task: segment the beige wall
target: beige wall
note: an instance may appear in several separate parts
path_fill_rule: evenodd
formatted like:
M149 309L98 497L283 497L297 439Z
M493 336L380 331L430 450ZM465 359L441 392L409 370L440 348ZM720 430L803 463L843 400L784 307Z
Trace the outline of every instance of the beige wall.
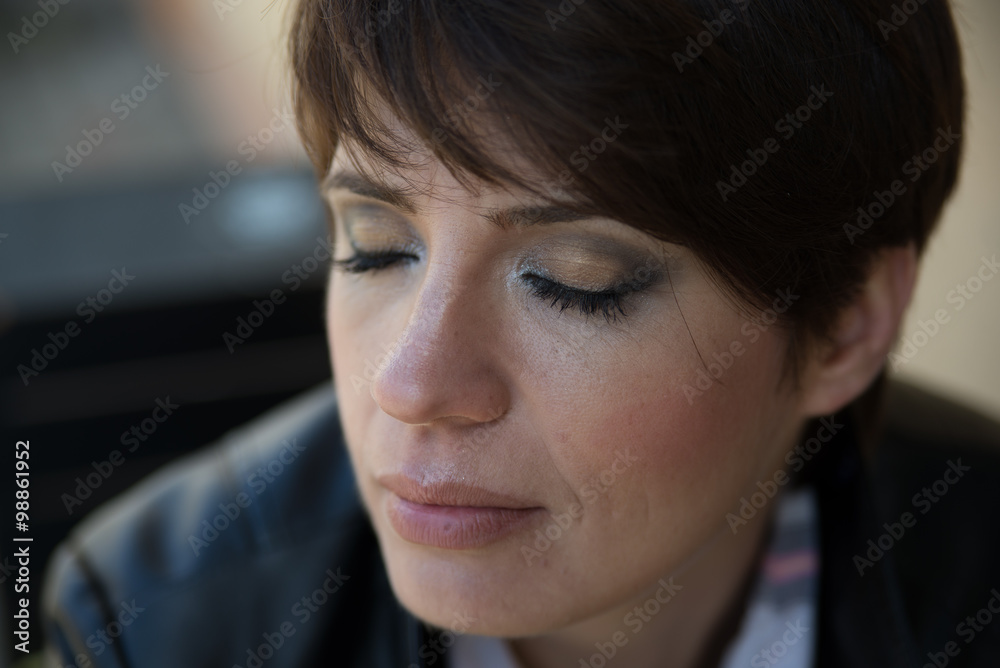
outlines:
M971 289L977 287L975 278L983 262L1000 255L1000 82L1000 3L996 0L954 0L955 12L963 44L968 95L968 111L964 162L959 187L948 207L923 263L916 294L901 333L906 339L921 331L919 321L933 319L940 308L944 310L948 321L914 353L905 364L897 364L898 375L963 401L1000 419L1000 274L982 285L981 290L959 308L962 299L956 291L948 302L950 291L972 279ZM924 337L918 334L916 343L924 343Z

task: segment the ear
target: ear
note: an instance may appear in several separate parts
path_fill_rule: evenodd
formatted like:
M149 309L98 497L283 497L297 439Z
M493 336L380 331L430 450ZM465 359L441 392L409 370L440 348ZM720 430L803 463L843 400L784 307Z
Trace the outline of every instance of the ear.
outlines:
M895 341L902 317L911 299L918 264L914 244L883 249L874 259L867 279L855 299L843 311L829 341L814 350L803 375L803 413L810 417L828 415L838 411L863 392L878 376Z

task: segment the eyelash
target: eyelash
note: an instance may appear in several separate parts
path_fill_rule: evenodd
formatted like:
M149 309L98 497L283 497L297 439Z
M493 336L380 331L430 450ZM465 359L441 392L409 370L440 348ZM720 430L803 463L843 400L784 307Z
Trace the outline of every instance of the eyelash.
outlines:
M575 308L586 317L601 313L609 324L616 322L620 316L624 319L627 315L623 306L624 298L634 290L626 284L599 291L589 291L572 288L534 274L527 274L523 276L532 287L532 294L541 299L550 301L549 306L554 307L558 304L560 312L570 308Z
M531 285L532 294L538 298L549 302L550 307L559 307L560 312L573 307L586 317L600 313L608 323L616 323L620 316L623 320L627 315L624 309L624 300L629 294L638 290L636 286L627 282L599 291L588 291L569 287L535 274L525 274L521 276ZM391 251L365 252L356 250L353 256L344 259L332 261L335 267L347 273L358 274L386 269L402 261L417 259L413 254Z
M333 265L344 272L358 274L387 268L403 260L417 259L414 255L396 251L388 251L366 252L355 250L355 254L347 258L333 261Z

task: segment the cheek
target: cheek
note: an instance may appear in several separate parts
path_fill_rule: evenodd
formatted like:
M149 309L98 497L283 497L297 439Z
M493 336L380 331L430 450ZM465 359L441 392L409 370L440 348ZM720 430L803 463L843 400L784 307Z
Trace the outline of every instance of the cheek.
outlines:
M354 465L357 471L359 454L352 445L361 443L367 428L376 412L377 407L371 396L371 382L385 353L376 332L371 332L369 323L350 302L349 295L344 294L343 278L334 276L331 281L327 297L327 334L341 423Z
M750 347L702 391L695 385L704 367L691 346L636 342L639 351L613 353L599 345L575 371L565 366L534 376L551 380L535 388L548 410L536 418L548 423L550 455L585 511L585 518L571 548L566 550L567 559L586 550L613 560L642 553L651 563L680 558L722 524L733 500L754 479L763 461L770 461L775 440L769 437L771 426L780 419L777 370L783 354L782 338L773 332ZM714 350L727 350L731 338L697 338L702 355L710 364ZM687 333L671 332L668 341L684 341ZM738 326L721 328L740 336Z

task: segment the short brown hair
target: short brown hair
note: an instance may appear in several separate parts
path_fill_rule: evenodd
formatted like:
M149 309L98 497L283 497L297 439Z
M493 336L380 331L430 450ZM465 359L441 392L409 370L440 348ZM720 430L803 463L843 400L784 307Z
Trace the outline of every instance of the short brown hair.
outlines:
M796 343L827 335L840 308L854 296L877 249L913 242L921 251L957 178L961 149L964 92L958 42L946 0L477 0L299 0L291 36L295 104L302 137L319 176L325 176L339 139L347 137L369 157L398 167L407 154L377 121L372 105L385 104L463 183L469 174L488 183L517 185L551 200L623 222L690 249L716 273L721 285L747 305L765 308L780 290L791 288L800 297L782 317ZM548 179L529 181L497 160L481 128L501 131Z

